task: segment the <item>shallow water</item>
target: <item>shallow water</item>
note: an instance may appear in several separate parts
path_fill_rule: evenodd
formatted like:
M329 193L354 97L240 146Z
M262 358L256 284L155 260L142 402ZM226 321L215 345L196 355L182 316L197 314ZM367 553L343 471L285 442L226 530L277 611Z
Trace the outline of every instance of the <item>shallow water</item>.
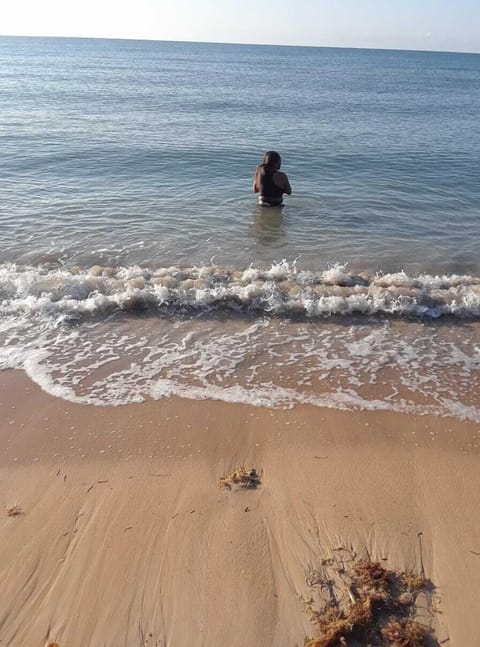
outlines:
M478 399L480 288L480 198L477 173L480 99L480 56L464 54L70 39L0 38L0 146L0 344L0 367L23 368L49 392L81 402L119 404L172 393L254 403L263 406L290 406L298 402L344 407L386 408L480 419ZM278 148L294 190L282 209L261 209L251 191L252 174L264 150Z
M106 319L85 321L81 324L32 327L29 319L24 320L25 328L17 325L0 330L5 345L0 357L0 368L21 368L48 393L79 403L99 405L118 405L175 395L196 399L214 399L262 406L288 408L301 403L345 409L386 409L408 413L450 415L480 422L480 409L478 405L480 357L479 339L480 323L472 320L461 327L447 322L426 323L370 317L366 318L345 317L320 321L294 321L275 318L215 317L183 317L134 316L117 311Z
M2 90L0 97L0 172L4 181L0 190L1 259L32 264L51 257L64 263L129 265L137 263L206 264L213 255L218 263L238 266L300 257L306 268L320 270L330 263L349 263L355 270L460 273L480 271L476 247L479 237L478 147L480 99L480 56L465 54L70 39L0 38ZM294 190L283 212L272 215L260 212L250 191L252 174L265 149L279 149Z

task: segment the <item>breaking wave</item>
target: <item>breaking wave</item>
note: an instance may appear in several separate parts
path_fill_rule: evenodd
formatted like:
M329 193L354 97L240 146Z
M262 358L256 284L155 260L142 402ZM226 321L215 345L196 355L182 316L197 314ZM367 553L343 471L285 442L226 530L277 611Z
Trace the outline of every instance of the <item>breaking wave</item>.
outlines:
M410 276L405 273L369 275L348 272L345 266L336 265L322 272L307 271L285 261L266 269L252 268L233 270L217 266L187 267L31 267L0 264L0 369L21 369L47 393L78 404L115 406L176 395L185 398L222 400L259 406L287 408L300 403L346 409L384 409L411 413L445 415L480 421L478 401L480 368L480 279L470 275ZM145 312L154 316L137 316Z
M228 269L214 265L197 267L110 267L70 268L28 267L6 264L0 266L0 315L43 315L68 320L120 310L130 312L149 311L174 315L178 313L220 312L251 313L257 316L304 316L311 319L340 315L383 315L401 317L437 318L447 316L475 318L480 316L480 277L468 275L428 275L410 276L404 272L384 274L349 273L344 265L335 265L320 273L298 269L296 264L283 261L265 269L250 267L243 269Z

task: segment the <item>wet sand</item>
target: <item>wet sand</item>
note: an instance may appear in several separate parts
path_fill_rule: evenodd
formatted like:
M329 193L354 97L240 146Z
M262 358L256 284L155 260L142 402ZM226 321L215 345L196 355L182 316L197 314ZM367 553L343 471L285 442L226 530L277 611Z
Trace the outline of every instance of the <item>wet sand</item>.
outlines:
M75 405L47 395L18 371L0 373L0 544L0 645L19 647L57 642L60 647L172 646L293 647L314 633L301 601L311 595L306 575L341 546L363 556L386 561L392 568L424 570L436 587L435 606L440 612L427 614L439 641L452 646L475 645L480 626L477 610L480 569L479 425L449 418L418 417L388 412L347 412L304 406L282 411L208 401L191 401L174 398L115 408ZM241 465L257 468L262 484L253 491L219 489L219 478Z

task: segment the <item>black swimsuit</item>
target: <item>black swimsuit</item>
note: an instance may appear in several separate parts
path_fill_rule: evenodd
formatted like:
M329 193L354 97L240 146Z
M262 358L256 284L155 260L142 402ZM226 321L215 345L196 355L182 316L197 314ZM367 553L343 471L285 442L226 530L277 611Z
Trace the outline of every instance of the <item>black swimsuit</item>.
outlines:
M273 178L275 172L266 172L261 180L259 203L265 206L278 206L282 204L283 189L280 188L275 184Z

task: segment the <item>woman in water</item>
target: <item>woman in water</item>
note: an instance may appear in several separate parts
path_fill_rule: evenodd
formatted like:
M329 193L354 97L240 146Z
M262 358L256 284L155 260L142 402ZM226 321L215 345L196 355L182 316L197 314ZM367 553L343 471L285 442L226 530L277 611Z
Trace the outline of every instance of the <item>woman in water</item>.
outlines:
M282 205L282 197L284 193L290 196L291 188L287 175L279 170L281 166L281 158L278 152L272 151L265 152L263 163L257 167L253 184L253 191L259 194L259 204L263 206L278 206Z

